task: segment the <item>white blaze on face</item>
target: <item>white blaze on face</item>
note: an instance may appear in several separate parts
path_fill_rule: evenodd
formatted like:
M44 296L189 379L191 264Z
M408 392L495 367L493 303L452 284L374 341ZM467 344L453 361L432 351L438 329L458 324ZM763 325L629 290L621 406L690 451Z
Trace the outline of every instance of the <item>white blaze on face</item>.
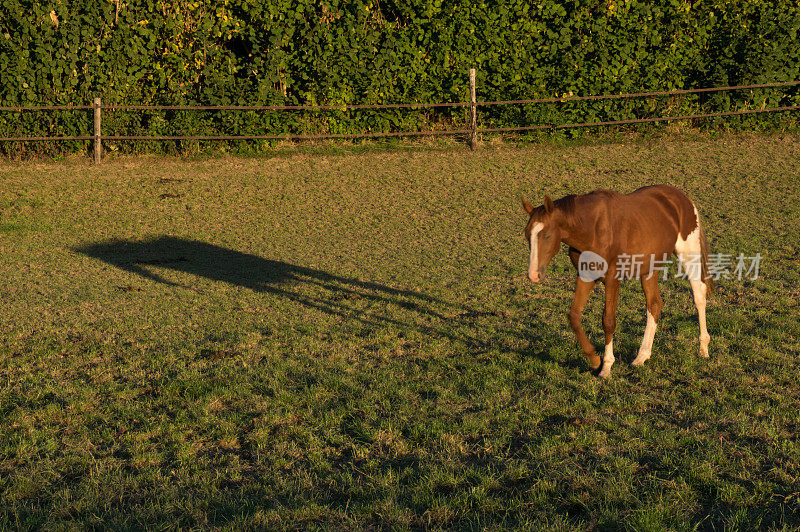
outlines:
M531 231L530 248L530 255L528 275L529 279L533 282L539 282L538 246L538 235L544 227L543 223L537 221L534 225Z

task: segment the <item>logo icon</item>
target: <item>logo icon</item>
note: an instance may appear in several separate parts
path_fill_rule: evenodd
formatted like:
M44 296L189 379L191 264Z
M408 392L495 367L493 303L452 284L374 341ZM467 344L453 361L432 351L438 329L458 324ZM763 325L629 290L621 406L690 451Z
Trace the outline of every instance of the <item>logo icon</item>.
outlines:
M580 254L578 262L578 274L580 278L586 281L595 281L604 276L608 269L608 263L602 256L590 251L585 251Z

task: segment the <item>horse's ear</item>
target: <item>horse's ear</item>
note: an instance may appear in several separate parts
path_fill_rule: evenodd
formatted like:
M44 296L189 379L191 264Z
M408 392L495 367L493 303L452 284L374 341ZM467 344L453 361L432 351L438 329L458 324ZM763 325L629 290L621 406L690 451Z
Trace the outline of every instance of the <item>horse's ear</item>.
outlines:
M524 197L521 197L523 207L525 211L529 214L533 213L534 207L524 199Z
M554 205L552 199L548 196L550 195L545 195L544 199L544 203L545 213L548 214L552 213L554 209Z

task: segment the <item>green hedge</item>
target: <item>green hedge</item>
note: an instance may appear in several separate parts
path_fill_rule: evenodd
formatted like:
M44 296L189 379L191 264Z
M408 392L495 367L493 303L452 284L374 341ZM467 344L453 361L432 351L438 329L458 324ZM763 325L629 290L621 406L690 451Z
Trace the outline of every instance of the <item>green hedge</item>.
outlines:
M97 95L109 104L298 104L431 102L465 100L468 68L478 69L479 100L492 100L649 91L800 79L800 47L796 46L800 6L795 0L759 1L557 1L397 0L318 1L302 0L182 1L172 0L66 0L46 2L0 0L0 105L88 104ZM137 134L329 132L342 133L443 127L464 122L465 109L325 112L107 112L103 127L108 133ZM800 103L799 90L787 88L692 97L486 108L480 118L485 126L504 126L635 118L673 112L716 111ZM61 111L44 113L0 112L1 135L76 135L91 132L89 112ZM774 116L758 115L742 119L755 127L776 120Z

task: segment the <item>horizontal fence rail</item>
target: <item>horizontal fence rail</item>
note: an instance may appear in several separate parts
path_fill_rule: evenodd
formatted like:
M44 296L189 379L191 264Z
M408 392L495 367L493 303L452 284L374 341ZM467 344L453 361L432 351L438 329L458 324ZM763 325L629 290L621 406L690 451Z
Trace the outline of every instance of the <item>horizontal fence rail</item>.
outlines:
M176 140L302 140L337 139L374 138L381 137L426 136L444 136L466 134L470 133L472 129L452 130L409 131L391 132L371 132L347 134L295 134L291 133L272 135L205 135L183 136L162 136L110 135L101 137L105 140L127 141L134 140L158 140L163 141Z
M111 104L103 105L102 109L115 110L249 110L253 111L262 110L308 110L312 111L372 109L412 108L471 107L473 102L450 102L448 103L416 103L394 104L367 104L353 105L349 104L331 105L288 105L266 106L203 106L177 105L169 106L147 105L121 105ZM477 101L473 104L478 107L487 106L519 104L564 103L575 101L582 101L672 96L734 90L741 90L784 87L800 85L800 81L789 81L763 84L718 87L665 91L602 95L554 97L549 98L487 101Z
M678 120L698 119L762 113L771 112L791 111L800 109L800 105L771 108L712 113L650 118L624 120L593 122L527 126L506 128L494 128L478 129L478 133L507 132L514 132L538 130L559 129L564 129L586 127L608 126L658 122Z
M36 111L59 110L87 110L92 108L92 105L52 105L50 106L6 106L0 107L0 111Z
M96 137L89 135L85 135L81 136L60 136L46 137L42 136L36 137L37 136L7 137L0 137L0 141L15 141L19 142L36 141L71 141L92 140Z
M94 111L94 131L92 135L61 136L30 136L0 137L0 141L19 142L64 141L93 141L95 163L100 161L103 141L178 141L183 140L206 141L287 140L304 140L446 136L465 135L470 138L470 146L475 149L477 133L504 133L637 124L734 116L774 112L796 111L800 109L799 105L733 111L619 120L571 123L538 124L525 126L477 128L476 111L477 107L532 104L565 103L587 101L666 97L727 91L799 86L800 81L793 81L692 89L616 94L553 97L533 99L478 101L475 96L474 69L470 73L470 101L458 102L372 104L286 105L140 105L102 104L98 98L90 105L8 106L0 106L0 111L11 112L42 111ZM138 110L169 111L341 111L368 109L411 109L456 108L469 108L471 115L471 127L460 129L413 131L308 134L294 133L251 135L125 135L101 133L101 111L134 111Z
M471 102L450 102L448 103L409 103L387 104L362 104L354 105L350 104L310 105L278 105L256 106L238 105L240 106L209 105L205 106L195 105L121 105L111 104L102 106L103 109L116 110L231 110L258 111L304 110L315 111L338 110L376 109L419 108L465 107L470 106Z
M694 89L682 89L676 90L620 94L616 95L601 95L579 96L556 97L525 100L512 100L479 102L478 105L532 104L580 101L618 99L671 96L737 90L743 90L763 88L770 88L800 85L800 81L788 81L763 84L743 85L736 86L714 87Z

